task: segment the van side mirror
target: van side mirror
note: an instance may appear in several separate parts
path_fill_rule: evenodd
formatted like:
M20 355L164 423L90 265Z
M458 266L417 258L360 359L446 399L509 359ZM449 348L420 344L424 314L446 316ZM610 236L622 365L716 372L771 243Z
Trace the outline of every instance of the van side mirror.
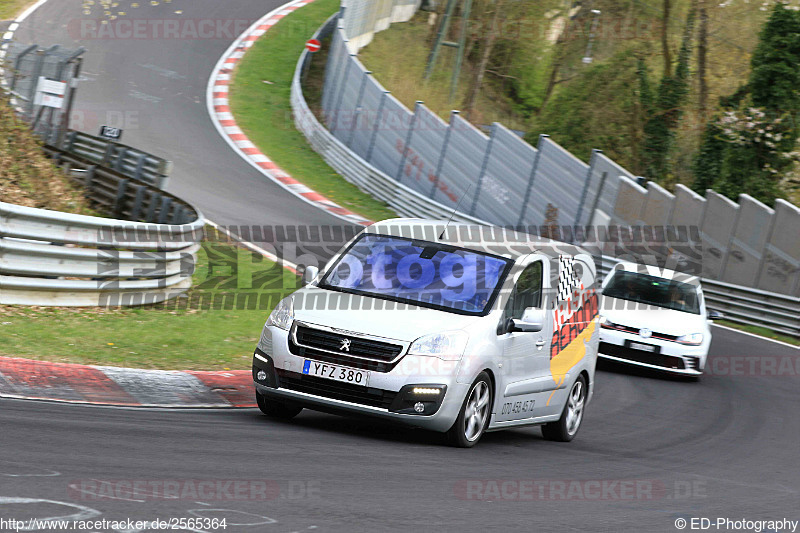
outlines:
M708 310L707 313L707 319L712 321L715 320L723 320L725 317L723 313L719 311L715 310Z
M303 285L307 285L315 279L319 273L318 267L314 266L306 266L302 276L302 281Z
M542 330L544 326L546 317L546 310L533 307L529 307L523 313L522 318L518 319L510 319L510 323L508 329L509 332L538 332Z

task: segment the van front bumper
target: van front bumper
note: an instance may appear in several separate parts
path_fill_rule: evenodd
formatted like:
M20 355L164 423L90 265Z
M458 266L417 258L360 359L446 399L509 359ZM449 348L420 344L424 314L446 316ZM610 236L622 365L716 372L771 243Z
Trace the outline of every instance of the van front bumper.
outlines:
M470 385L456 382L458 364L451 364L441 367L429 364L431 357L415 356L406 356L410 361L403 361L388 372L371 371L369 388L302 374L303 365L306 358L290 353L285 331L270 327L271 331L266 343L263 335L253 359L253 379L257 392L272 399L290 401L311 409L340 414L358 414L376 417L403 424L442 432L448 430L456 420ZM438 388L442 391L436 399L428 395L418 397L413 391L413 387ZM417 402L423 403L425 410L419 414L413 407ZM258 380L259 371L263 371L266 377ZM424 359L415 363L414 358Z

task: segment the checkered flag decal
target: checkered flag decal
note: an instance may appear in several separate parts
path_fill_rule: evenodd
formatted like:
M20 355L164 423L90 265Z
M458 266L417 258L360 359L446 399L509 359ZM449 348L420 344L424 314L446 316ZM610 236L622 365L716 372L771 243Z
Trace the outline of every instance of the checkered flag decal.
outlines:
M559 269L558 286L557 288L559 301L566 301L570 299L575 289L579 284L574 272L573 257L569 255L559 255Z

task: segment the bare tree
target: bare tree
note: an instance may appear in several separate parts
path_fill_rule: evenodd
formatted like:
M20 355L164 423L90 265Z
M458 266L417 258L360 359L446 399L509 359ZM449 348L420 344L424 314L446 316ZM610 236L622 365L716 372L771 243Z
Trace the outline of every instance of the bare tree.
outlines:
M664 77L669 77L671 74L671 55L669 45L668 36L671 7L671 0L663 0L663 14L661 38L662 50L664 65Z
M707 63L708 21L708 16L705 0L699 0L699 25L698 44L697 67L697 72L699 88L698 91L698 110L701 120L705 122L707 118L707 103L708 97L707 74Z
M579 10L570 17L571 12L567 10L567 20L554 45L553 61L550 69L550 73L541 104L536 114L541 114L553 93L556 85L568 80L563 79L559 79L560 71L566 56L565 44L569 35L571 34L572 28L581 15Z
M505 0L496 0L492 17L491 22L484 36L480 60L474 71L472 79L466 95L462 109L466 119L470 120L487 68L489 60L497 38L498 30L498 25L504 6Z

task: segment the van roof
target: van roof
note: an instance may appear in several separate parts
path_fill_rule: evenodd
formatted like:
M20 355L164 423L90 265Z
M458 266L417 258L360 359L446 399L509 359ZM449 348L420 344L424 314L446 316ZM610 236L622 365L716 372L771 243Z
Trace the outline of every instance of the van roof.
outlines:
M396 218L378 222L366 228L365 232L436 242L503 256L513 259L536 252L555 258L561 255L575 255L588 252L574 245L557 241L547 238L497 226L475 224L459 222L449 222L444 219L439 220L415 218ZM439 238L444 230L444 236Z

